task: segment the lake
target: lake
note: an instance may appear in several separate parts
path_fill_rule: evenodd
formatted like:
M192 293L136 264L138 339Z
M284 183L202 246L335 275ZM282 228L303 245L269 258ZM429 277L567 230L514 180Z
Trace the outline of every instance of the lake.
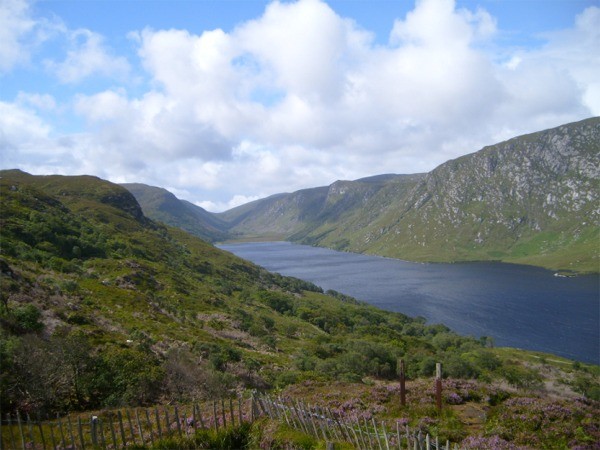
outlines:
M331 289L347 294L383 309L426 318L428 323L443 323L458 333L475 337L492 336L497 346L507 346L550 353L573 359L596 364L600 364L600 282L596 275L567 278L554 276L552 271L529 266L496 263L420 264L387 258L350 253L283 242L261 242L219 245L219 247L274 272L310 281L326 290Z

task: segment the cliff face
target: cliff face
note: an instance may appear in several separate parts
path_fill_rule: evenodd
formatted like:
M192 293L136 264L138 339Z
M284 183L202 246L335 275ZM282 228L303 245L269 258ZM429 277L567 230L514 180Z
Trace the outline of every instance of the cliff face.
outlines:
M498 259L536 263L546 261L550 267L563 268L585 265L588 270L598 270L597 242L600 211L598 184L600 177L600 120L596 118L512 139L446 163L429 173L405 196L389 203L385 211L360 234L350 241L349 249L420 260Z

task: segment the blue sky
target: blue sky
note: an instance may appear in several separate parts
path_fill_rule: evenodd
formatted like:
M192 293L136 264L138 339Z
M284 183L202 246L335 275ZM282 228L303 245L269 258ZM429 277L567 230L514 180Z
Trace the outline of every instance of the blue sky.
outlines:
M141 182L167 188L180 197L217 212L260 197L382 173L410 173L428 171L443 162L513 136L600 114L600 2L580 0L357 0L273 2L246 0L117 0L55 1L1 0L0 11L0 167L22 169L32 173L91 174L117 182Z

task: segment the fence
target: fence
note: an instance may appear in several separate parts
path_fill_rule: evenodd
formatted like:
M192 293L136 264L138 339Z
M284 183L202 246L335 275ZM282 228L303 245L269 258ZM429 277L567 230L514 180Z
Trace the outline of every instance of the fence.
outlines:
M265 415L327 442L346 442L361 450L435 450L450 449L450 443L440 446L438 440L420 431L411 430L407 427L401 428L398 423L391 427L374 419L353 422L348 419L334 414L327 408L306 405L299 401L285 400L267 395L254 394L251 398L224 399L199 405L163 407L151 409L128 409L112 411L103 411L90 415L70 415L49 420L31 419L29 415L6 415L0 422L0 449L69 449L74 450L120 448L132 445L148 446L165 437L190 437L199 429L217 429L252 422L259 416ZM441 394L441 366L438 362L436 366L436 404L440 411L442 407ZM401 404L405 406L405 390L404 361L399 361Z
M125 409L113 411L100 411L90 415L70 415L44 420L40 417L33 418L26 414L6 414L0 422L0 450L17 449L99 449L120 448L133 445L147 446L162 438L171 437L191 437L197 429L219 429L255 420L253 413L257 409L252 406L252 400L239 398L235 399L224 399L200 405L182 406L166 406L154 408Z
M254 408L260 408L260 412L275 420L284 421L290 426L314 437L329 442L348 442L358 449L365 450L404 450L451 450L451 444L447 441L443 446L439 443L437 438L433 438L428 434L424 434L420 431L411 430L396 423L395 427L388 427L385 422L372 419L368 422L366 419L354 421L335 415L330 409L317 406L310 406L298 401L286 400L265 395L255 396ZM455 445L452 449L456 450L459 446Z

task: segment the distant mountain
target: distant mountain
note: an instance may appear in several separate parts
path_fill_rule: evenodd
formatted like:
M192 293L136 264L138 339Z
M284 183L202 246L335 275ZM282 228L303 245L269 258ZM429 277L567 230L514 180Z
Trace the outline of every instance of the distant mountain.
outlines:
M408 175L384 174L352 181L337 181L331 185L278 194L243 205L222 213L212 214L188 202L180 200L164 189L137 184L124 185L134 194L148 217L182 229L211 242L229 239L280 239L362 253L369 253L410 260L439 262L493 260L537 265L557 270L597 273L600 269L598 255L599 242L600 118L591 118L544 131L517 137L445 163L428 173Z
M425 175L387 175L354 181L339 181L329 186L276 195L244 205L219 215L237 234L257 236L267 234L302 243L420 261L496 260L532 264L559 270L598 272L600 151L600 117L586 120L515 138L445 163Z
M337 181L329 186L302 190L287 194L279 194L243 205L217 215L229 224L229 230L232 235L255 236L269 235L285 239L298 240L311 233L339 233L339 227L346 227L356 223L356 214L368 207L376 195L412 186L424 175L398 175L388 174L351 181Z
M187 201L178 199L175 195L165 189L138 183L121 184L136 197L145 215L154 220L173 226L178 227L200 238L210 242L226 239L228 235L225 230L229 227L215 215Z

